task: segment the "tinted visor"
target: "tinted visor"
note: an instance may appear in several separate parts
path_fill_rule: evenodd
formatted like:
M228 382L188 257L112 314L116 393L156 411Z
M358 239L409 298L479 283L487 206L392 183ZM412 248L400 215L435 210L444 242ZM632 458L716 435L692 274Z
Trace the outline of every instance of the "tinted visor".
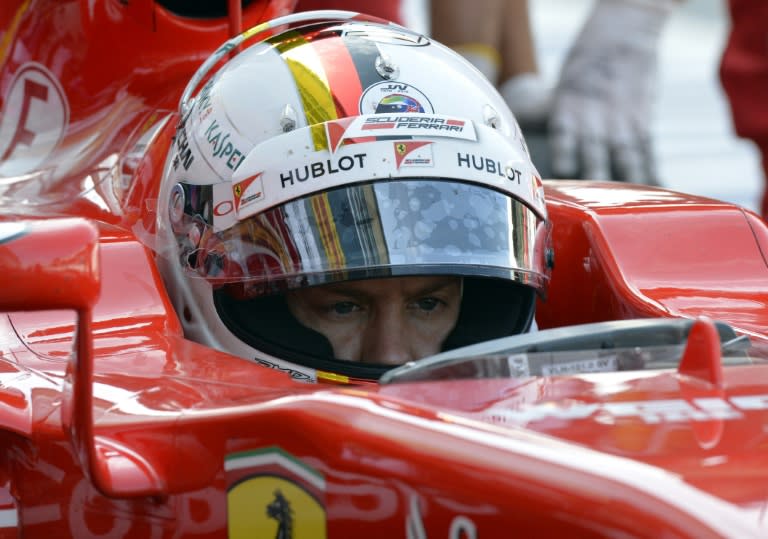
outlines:
M513 197L481 185L450 180L418 178L351 184L291 201L254 215L223 231L214 233L209 226L200 227L207 219L187 205L183 218L173 226L183 251L182 262L198 274L221 284L238 283L238 296L251 297L298 287L323 284L344 280L420 274L445 274L502 278L530 285L539 290L544 286L541 246L537 246L537 238L543 237L543 220L524 204Z

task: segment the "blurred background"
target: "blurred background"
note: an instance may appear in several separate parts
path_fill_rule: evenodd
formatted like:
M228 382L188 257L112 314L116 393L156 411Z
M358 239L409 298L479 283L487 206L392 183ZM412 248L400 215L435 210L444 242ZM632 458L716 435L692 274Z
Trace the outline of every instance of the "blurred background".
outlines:
M653 123L654 144L661 183L674 190L702 195L735 203L753 210L757 210L763 182L758 153L751 142L739 139L733 133L729 111L718 77L718 65L729 27L728 14L723 0L687 0L673 14L663 31L659 62L658 96ZM554 84L565 54L592 5L592 0L529 0L540 70L547 80ZM426 33L430 32L426 0L404 0L404 15L409 26Z

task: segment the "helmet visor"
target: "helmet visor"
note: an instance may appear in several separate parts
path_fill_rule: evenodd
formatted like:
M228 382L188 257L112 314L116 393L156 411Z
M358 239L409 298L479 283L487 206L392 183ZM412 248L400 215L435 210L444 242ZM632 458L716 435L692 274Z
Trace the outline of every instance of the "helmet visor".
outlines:
M204 212L197 212L187 204L183 216L179 214L172 225L182 249L182 262L189 270L214 282L224 284L239 283L240 296L251 297L298 287L324 284L336 281L404 275L433 274L497 277L530 285L541 291L545 282L539 238L544 235L544 221L526 205L512 196L481 185L453 180L419 178L388 180L347 185L287 202L247 218L224 230L216 232L205 224ZM200 187L186 185L185 193L204 205L205 196L190 192Z

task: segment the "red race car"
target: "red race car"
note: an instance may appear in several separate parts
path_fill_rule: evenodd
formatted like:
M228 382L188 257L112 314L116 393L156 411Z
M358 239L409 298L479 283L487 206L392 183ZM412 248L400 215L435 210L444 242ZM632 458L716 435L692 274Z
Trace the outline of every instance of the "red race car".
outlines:
M548 291L535 299L538 330L486 340L382 370L373 382L326 370L282 368L191 339L187 330L195 313L175 308L160 263L155 216L165 167L193 170L190 156L208 155L214 168L249 166L233 130L229 148L208 123L209 153L186 153L203 139L176 129L192 116L218 119L215 107L203 108L212 65L239 58L250 39L285 52L300 50L309 24L317 44L332 45L317 20L356 24L344 35L382 47L426 47L428 39L345 12L291 14L293 1L234 2L18 0L0 7L0 310L4 311L0 336L0 537L400 537L415 538L557 537L765 537L768 469L768 330L768 228L756 214L727 203L653 187L617 183L553 180L543 182L525 169L504 169L489 157L474 168L497 172L503 182L530 176L524 195L546 207L520 223L551 222L551 242L541 251L526 247L548 269ZM360 113L361 123L329 121L324 142L346 140L352 149L425 126L456 147L469 142L464 121L443 116L417 85L400 80L381 87L374 105L405 103L422 111ZM186 187L169 193L171 218L196 211L226 218L230 207L198 188ZM438 143L432 153L412 148L418 136L395 140L396 165L440 169ZM232 274L233 260L210 267L213 249L184 260L207 278ZM229 194L243 212L265 194L253 190L256 175ZM314 169L313 180L363 165L341 157ZM375 125L379 138L360 135L381 114L408 120L406 127ZM254 72L266 84L259 97L285 92L273 74ZM375 70L390 81L399 62L381 54ZM279 127L293 138L296 111L286 106ZM366 85L359 85L346 96L363 109ZM296 53L288 64L293 70L317 61ZM282 182L302 182L299 171ZM476 137L493 137L482 125ZM308 86L319 82L302 71ZM326 106L344 106L339 96Z

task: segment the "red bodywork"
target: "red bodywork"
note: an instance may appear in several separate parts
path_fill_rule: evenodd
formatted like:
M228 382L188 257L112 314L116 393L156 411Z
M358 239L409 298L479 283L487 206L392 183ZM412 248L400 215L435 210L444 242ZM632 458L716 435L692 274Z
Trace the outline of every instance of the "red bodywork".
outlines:
M521 379L464 380L360 387L301 384L283 374L185 340L148 248L140 239L142 205L151 205L175 121L167 120L149 154L135 144L162 116L156 111L175 108L184 85L198 64L231 33L229 18L183 19L150 2L25 0L0 6L0 112L0 224L8 225L0 238L0 312L0 484L0 537L448 537L764 537L768 535L768 369L758 365L721 367L706 359L718 355L709 323L696 324L680 369ZM766 345L768 321L768 229L756 215L733 205L656 188L611 183L548 181L546 187L554 233L555 262L548 299L538 305L540 328L636 317L703 316L728 322L757 346ZM244 28L291 9L292 2L250 3L241 14Z

